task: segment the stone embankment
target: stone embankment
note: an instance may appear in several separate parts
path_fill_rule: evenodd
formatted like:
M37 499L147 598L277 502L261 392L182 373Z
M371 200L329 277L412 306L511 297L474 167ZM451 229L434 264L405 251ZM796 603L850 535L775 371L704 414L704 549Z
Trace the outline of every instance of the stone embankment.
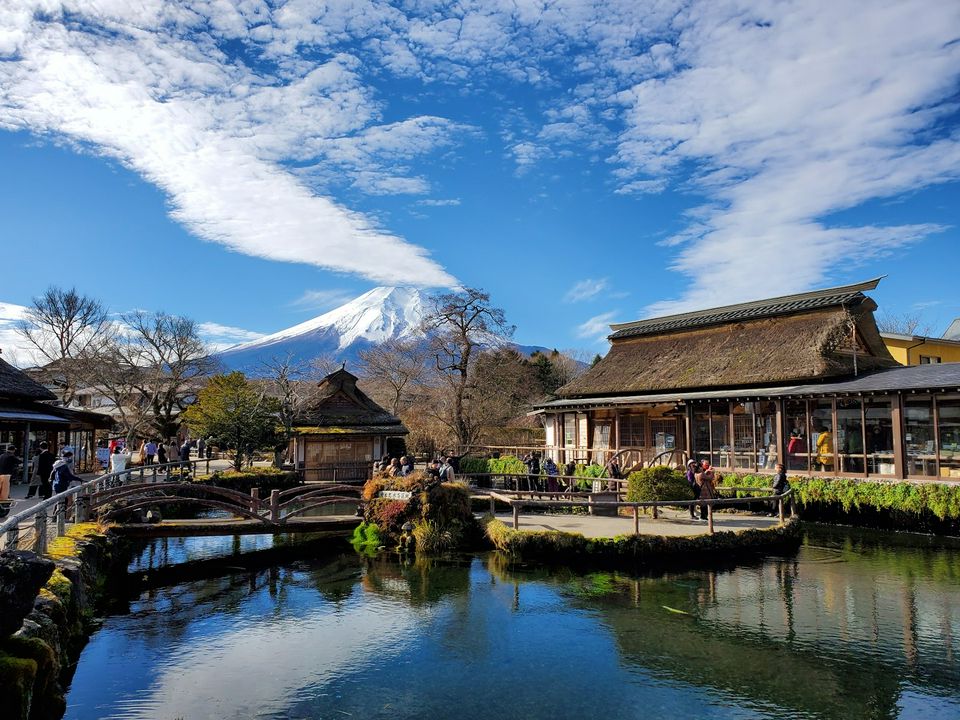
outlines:
M4 720L47 720L62 717L64 710L64 688L69 679L73 660L86 638L95 605L107 578L127 558L116 539L107 537L97 525L91 523L72 527L68 533L52 542L49 548L49 560L24 551L7 551L0 554L0 692Z

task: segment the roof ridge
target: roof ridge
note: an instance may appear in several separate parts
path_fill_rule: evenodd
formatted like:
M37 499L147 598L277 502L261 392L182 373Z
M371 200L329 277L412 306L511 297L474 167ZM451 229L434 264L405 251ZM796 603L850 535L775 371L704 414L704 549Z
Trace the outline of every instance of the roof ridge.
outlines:
M623 323L611 324L610 327L614 334L619 332L643 327L650 324L661 324L705 318L720 314L732 313L771 306L788 304L808 300L855 293L874 289L886 275L858 283L757 300L725 306L720 306L684 313L654 317Z

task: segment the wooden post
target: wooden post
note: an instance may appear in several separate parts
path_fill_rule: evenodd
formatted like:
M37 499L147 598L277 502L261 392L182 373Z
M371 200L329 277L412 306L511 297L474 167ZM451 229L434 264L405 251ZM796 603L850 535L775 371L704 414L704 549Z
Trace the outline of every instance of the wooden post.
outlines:
M156 465L152 465L152 478L151 482L156 484L157 480L157 476L158 472L157 467Z
M47 546L47 518L46 509L35 515L35 528L36 540L34 550L35 553L42 554L46 552Z
M778 501L779 526L783 527L785 523L784 508L784 502L783 497L780 497Z
M19 527L17 526L9 528L6 534L6 540L4 550L17 549L19 542Z
M653 519L658 519L659 515L658 514L658 506L655 502L652 507L653 513Z
M67 506L67 502L65 498L55 506L55 516L57 537L61 536L65 533L65 529Z
M141 464L139 472L140 482L141 484L144 483L144 468Z
M632 509L633 513L634 529L634 534L639 536L639 507L635 504Z
M88 515L87 511L88 501L88 495L81 493L75 497L74 512L74 523L81 523L86 521Z
M271 522L278 523L280 519L279 496L280 491L275 489L271 491L270 500L270 516Z
M259 487L252 487L250 490L250 494L251 498L249 506L249 510L254 513L259 512Z
M490 512L491 516L495 516L496 511L495 500L493 496L491 494L490 499Z
M708 533L712 535L714 533L713 514L713 507L712 503L707 504L708 518Z
M515 504L511 503L513 518L513 528L518 530L519 526L519 507Z
M209 475L210 473L210 458L208 457L206 458L205 459L205 474Z
M587 499L588 509L588 514L592 516L594 513L593 504L594 502L592 493L589 494Z

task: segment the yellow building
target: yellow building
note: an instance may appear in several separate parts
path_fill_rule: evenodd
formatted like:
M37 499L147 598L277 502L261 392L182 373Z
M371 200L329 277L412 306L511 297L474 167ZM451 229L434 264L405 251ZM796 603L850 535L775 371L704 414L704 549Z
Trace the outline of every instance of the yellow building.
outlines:
M954 335L951 331L955 328L960 331L960 318L951 325L944 337L938 338L924 336L906 335L891 333L881 333L881 337L891 356L900 364L907 365L960 362L960 335Z

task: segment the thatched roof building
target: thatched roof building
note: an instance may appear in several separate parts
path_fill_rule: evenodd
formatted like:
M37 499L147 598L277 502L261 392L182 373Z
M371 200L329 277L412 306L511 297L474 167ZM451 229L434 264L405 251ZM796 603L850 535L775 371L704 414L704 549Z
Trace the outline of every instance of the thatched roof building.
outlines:
M365 480L369 475L374 460L402 445L402 441L394 440L408 434L408 430L399 419L374 402L357 385L357 377L342 368L323 378L313 398L294 420L295 436L291 439L290 450L291 456L307 480Z
M859 284L611 326L611 350L597 365L557 391L560 398L665 391L674 391L820 381L852 375L854 371L863 372L897 366L882 341L872 314L877 305L862 292L875 288L880 279Z
M55 395L40 383L32 379L25 373L0 358L0 399L4 400L8 399L34 401L51 401L56 399Z

